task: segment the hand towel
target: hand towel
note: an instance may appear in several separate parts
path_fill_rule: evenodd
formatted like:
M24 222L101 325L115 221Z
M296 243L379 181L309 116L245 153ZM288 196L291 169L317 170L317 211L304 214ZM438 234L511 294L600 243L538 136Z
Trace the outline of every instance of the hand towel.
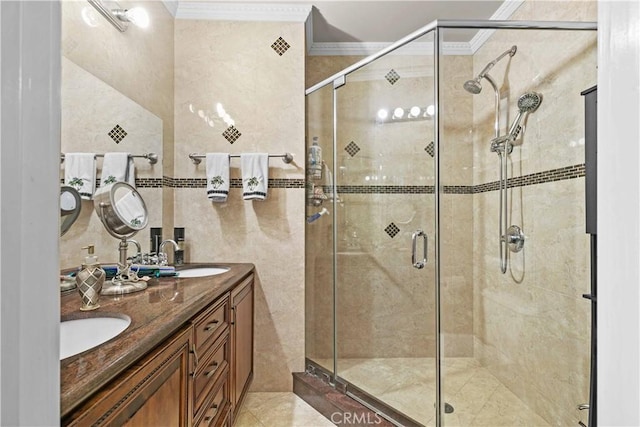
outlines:
M227 201L229 190L229 153L206 153L207 197L213 202L223 203Z
M115 182L126 182L135 188L135 165L133 159L129 153L119 152L104 153L104 156L101 178L101 185L102 187Z
M265 200L267 196L268 186L268 153L241 154L242 181L243 185L243 196L244 200Z
M95 153L67 153L65 156L65 184L70 186L77 190L83 200L92 200L95 191L96 171Z

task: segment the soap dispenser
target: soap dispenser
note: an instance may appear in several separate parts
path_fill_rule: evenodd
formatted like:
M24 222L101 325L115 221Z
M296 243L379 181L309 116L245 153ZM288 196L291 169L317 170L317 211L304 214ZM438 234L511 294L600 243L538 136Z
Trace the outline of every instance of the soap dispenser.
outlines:
M80 271L76 274L76 281L77 287L82 299L82 306L79 310L88 311L96 309L100 307L98 302L103 285L105 280L106 274L98 262L98 258L94 254L94 245L89 245L81 249L88 249L88 256L86 256Z

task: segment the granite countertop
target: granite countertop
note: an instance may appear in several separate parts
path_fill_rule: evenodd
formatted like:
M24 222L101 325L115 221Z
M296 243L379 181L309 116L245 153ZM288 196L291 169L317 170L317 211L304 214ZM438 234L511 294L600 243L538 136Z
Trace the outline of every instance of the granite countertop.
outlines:
M198 267L230 267L228 272L213 276L193 278L167 277L150 280L145 291L119 296L101 296L99 302L100 308L87 312L80 311L81 299L76 290L65 292L61 297L61 320L67 320L99 316L120 317L125 314L131 318L131 323L127 329L115 338L99 346L61 361L61 417L66 416L83 401L183 326L186 322L253 272L255 265L247 263L230 264L189 264L179 268Z

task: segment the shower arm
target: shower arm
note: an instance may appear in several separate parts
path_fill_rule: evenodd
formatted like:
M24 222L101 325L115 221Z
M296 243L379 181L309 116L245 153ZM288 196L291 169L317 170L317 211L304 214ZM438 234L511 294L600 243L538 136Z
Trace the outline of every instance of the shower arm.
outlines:
M508 54L512 57L514 55L516 50L514 46L508 50L502 53L502 54L486 65L484 69L480 72L478 76L481 77L485 77L489 70L494 66L504 57Z

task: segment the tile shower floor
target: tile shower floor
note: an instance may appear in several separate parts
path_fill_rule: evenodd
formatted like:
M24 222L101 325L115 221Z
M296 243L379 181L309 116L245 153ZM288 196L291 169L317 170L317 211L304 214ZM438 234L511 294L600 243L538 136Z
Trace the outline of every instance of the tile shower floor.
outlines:
M445 414L445 426L471 427L475 426L534 427L551 426L544 419L534 412L485 368L472 358L446 358L442 365L443 377L444 400L455 408L452 414ZM435 418L433 406L435 400L435 364L433 358L387 358L385 359L340 359L338 365L338 370L341 377L417 421L428 426L435 426ZM330 366L327 361L317 361L323 366Z

